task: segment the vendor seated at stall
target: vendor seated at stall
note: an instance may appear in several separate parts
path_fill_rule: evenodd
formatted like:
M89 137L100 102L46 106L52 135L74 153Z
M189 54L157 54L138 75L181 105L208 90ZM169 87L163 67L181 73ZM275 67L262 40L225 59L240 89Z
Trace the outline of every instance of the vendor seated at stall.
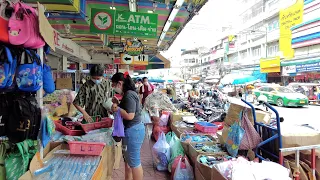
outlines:
M199 98L200 97L200 93L199 92L196 88L196 85L193 85L193 87L191 91L189 93L189 101L192 101Z
M85 82L81 87L74 101L73 102L74 106L83 114L83 118L88 122L93 122L92 116L100 115L102 117L108 117L108 113L106 109L102 105L107 98L109 97L110 87L109 83L104 77L103 79L104 69L101 65L94 65L90 70L90 74L91 80Z

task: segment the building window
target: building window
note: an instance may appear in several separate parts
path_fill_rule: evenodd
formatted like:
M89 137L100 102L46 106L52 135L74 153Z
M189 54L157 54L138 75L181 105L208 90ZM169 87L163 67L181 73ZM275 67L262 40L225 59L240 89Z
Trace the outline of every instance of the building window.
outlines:
M279 50L279 48L278 43L277 45L269 46L268 49L268 56L276 56Z
M278 6L279 0L270 0L272 1L268 2L268 9L271 10L274 8L276 8Z
M279 20L277 19L269 23L268 24L268 30L269 32L279 29Z
M253 48L252 51L252 56L255 57L260 57L261 55L261 48L259 47L257 48Z

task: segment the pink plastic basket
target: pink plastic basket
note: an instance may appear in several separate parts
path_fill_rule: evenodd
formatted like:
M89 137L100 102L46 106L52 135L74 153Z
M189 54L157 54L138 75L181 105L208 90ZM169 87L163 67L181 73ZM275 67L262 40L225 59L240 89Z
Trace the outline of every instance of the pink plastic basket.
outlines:
M83 130L87 133L90 131L97 129L105 128L109 128L112 127L113 123L113 120L109 118L101 118L103 119L99 122L97 122L86 124L82 124L80 123L81 126Z
M217 132L218 130L218 126L217 126L214 124L207 122L197 122L199 123L195 123L195 129L204 133L208 133L213 134Z
M68 127L63 126L61 120L57 120L59 121L54 121L56 128L56 130L64 134L65 135L76 136L80 136L84 134L85 134L83 130L73 130L66 128Z
M95 142L86 142L74 141L70 141L68 142L70 151L71 154L82 155L90 155L99 156L103 150L104 146L106 145L105 143Z

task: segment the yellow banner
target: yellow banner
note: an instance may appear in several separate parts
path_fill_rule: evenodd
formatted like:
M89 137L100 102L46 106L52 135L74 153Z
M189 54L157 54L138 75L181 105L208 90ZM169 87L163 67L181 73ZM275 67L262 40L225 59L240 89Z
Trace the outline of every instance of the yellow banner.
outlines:
M294 51L292 48L291 43L292 37L292 33L290 28L301 23L302 23L303 19L304 5L304 1L302 0L297 0L295 4L291 6L286 9L280 10L279 15L280 35L279 44L279 48L282 53L283 53L283 57L289 59L294 57Z
M260 61L260 72L264 73L275 72L279 72L281 71L280 64L280 57L278 56L271 58L261 58Z

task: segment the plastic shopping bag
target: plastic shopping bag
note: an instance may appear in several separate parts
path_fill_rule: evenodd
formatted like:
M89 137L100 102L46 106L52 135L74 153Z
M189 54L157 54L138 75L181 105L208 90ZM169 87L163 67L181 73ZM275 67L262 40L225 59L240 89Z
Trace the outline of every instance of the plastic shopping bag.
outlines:
M165 136L163 132L162 131L158 140L154 145L152 151L154 159L155 160L153 160L158 171L166 171L168 168L168 162L170 159L170 147L166 140Z
M170 147L170 149L171 159L170 157L168 168L169 172L171 172L171 168L173 163L174 163L175 158L177 158L179 156L183 156L185 155L184 150L181 144L180 139L176 136L174 132L169 132L166 136L167 141Z
M240 121L236 122L232 125L231 126L228 131L228 136L225 144L227 148L228 153L232 156L234 157L237 156L240 144L244 134L244 129L240 126L239 122Z
M173 178L173 180L194 180L194 177L193 170L189 162L188 162L187 158L184 158L185 168L183 168L182 163L182 158L180 158L178 164L178 165L173 173L174 173Z
M116 142L120 142L122 137L124 137L125 136L124 131L123 119L122 118L120 112L120 108L118 111L114 113L114 128L113 133L112 135L114 139Z
M168 124L170 113L170 112L163 111L161 117L160 116L159 126L167 126Z
M148 124L152 123L151 120L151 118L148 112L148 110L147 112L144 108L141 113L142 119L142 121L144 124Z

